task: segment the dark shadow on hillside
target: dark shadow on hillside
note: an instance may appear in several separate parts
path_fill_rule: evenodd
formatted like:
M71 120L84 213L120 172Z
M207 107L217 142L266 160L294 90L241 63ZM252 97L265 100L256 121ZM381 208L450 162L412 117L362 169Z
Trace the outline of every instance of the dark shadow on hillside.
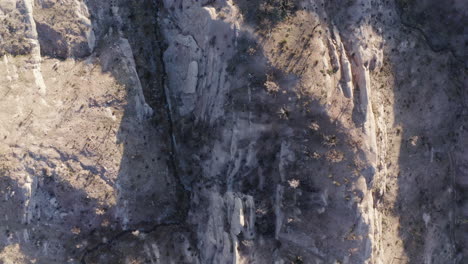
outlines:
M465 1L461 0L436 1L432 0L422 0L418 1L410 0L398 0L397 3L399 10L401 23L419 33L424 39L431 50L435 52L447 51L466 68L468 57L466 50L467 40L466 31L466 27L468 20Z
M395 123L401 126L402 138L398 164L399 170L397 176L399 189L395 210L400 219L399 233L410 263L465 263L462 259L466 254L466 248L458 237L467 229L457 224L457 208L461 201L456 201L456 193L460 191L456 186L457 170L453 157L457 145L461 143L458 131L462 124L464 108L463 97L466 93L465 72L463 68L463 50L459 43L464 37L460 29L464 21L460 16L460 9L454 11L455 5L429 0L427 1L398 1L398 14L402 24L402 32L408 36L409 41L415 40L415 45L397 50L385 49L385 55L389 60L395 77L394 84L394 103ZM393 37L384 34L385 38Z

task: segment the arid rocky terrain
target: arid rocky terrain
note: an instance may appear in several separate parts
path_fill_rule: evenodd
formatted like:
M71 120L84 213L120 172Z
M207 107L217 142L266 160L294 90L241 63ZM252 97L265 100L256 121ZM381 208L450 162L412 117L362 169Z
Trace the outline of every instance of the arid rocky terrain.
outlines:
M468 31L468 1L461 0L109 0L0 0L0 263L11 264L143 264L208 263L223 264L300 264L459 264L468 263Z

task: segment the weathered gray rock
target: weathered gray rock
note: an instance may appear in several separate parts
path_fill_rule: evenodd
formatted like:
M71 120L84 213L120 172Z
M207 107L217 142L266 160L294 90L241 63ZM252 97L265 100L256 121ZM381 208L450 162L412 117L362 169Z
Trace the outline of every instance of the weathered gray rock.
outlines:
M432 0L384 2L365 0L346 1L240 0L201 1L47 0L0 0L0 177L0 248L0 263L440 263L466 263L467 174L466 117L467 106L466 59L463 54L464 37L459 26L464 24L466 5L462 0L443 5Z

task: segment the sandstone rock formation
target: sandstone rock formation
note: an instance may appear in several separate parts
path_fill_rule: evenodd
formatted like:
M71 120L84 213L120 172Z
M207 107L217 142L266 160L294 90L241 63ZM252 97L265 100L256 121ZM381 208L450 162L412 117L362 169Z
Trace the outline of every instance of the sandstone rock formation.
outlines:
M371 264L422 263L426 264L465 263L468 259L468 96L466 44L467 5L465 1L271 0L0 0L0 212L0 263L314 263Z

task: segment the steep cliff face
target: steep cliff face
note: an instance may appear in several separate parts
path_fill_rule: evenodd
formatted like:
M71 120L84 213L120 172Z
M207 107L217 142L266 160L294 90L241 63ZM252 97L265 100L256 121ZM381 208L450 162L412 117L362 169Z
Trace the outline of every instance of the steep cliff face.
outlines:
M466 36L461 25L466 24L466 4L458 0L442 6L434 1L389 1L201 0L197 1L165 0L100 1L0 0L0 42L1 68L0 101L0 209L7 213L0 220L0 261L10 263L464 263L467 256L467 141Z

